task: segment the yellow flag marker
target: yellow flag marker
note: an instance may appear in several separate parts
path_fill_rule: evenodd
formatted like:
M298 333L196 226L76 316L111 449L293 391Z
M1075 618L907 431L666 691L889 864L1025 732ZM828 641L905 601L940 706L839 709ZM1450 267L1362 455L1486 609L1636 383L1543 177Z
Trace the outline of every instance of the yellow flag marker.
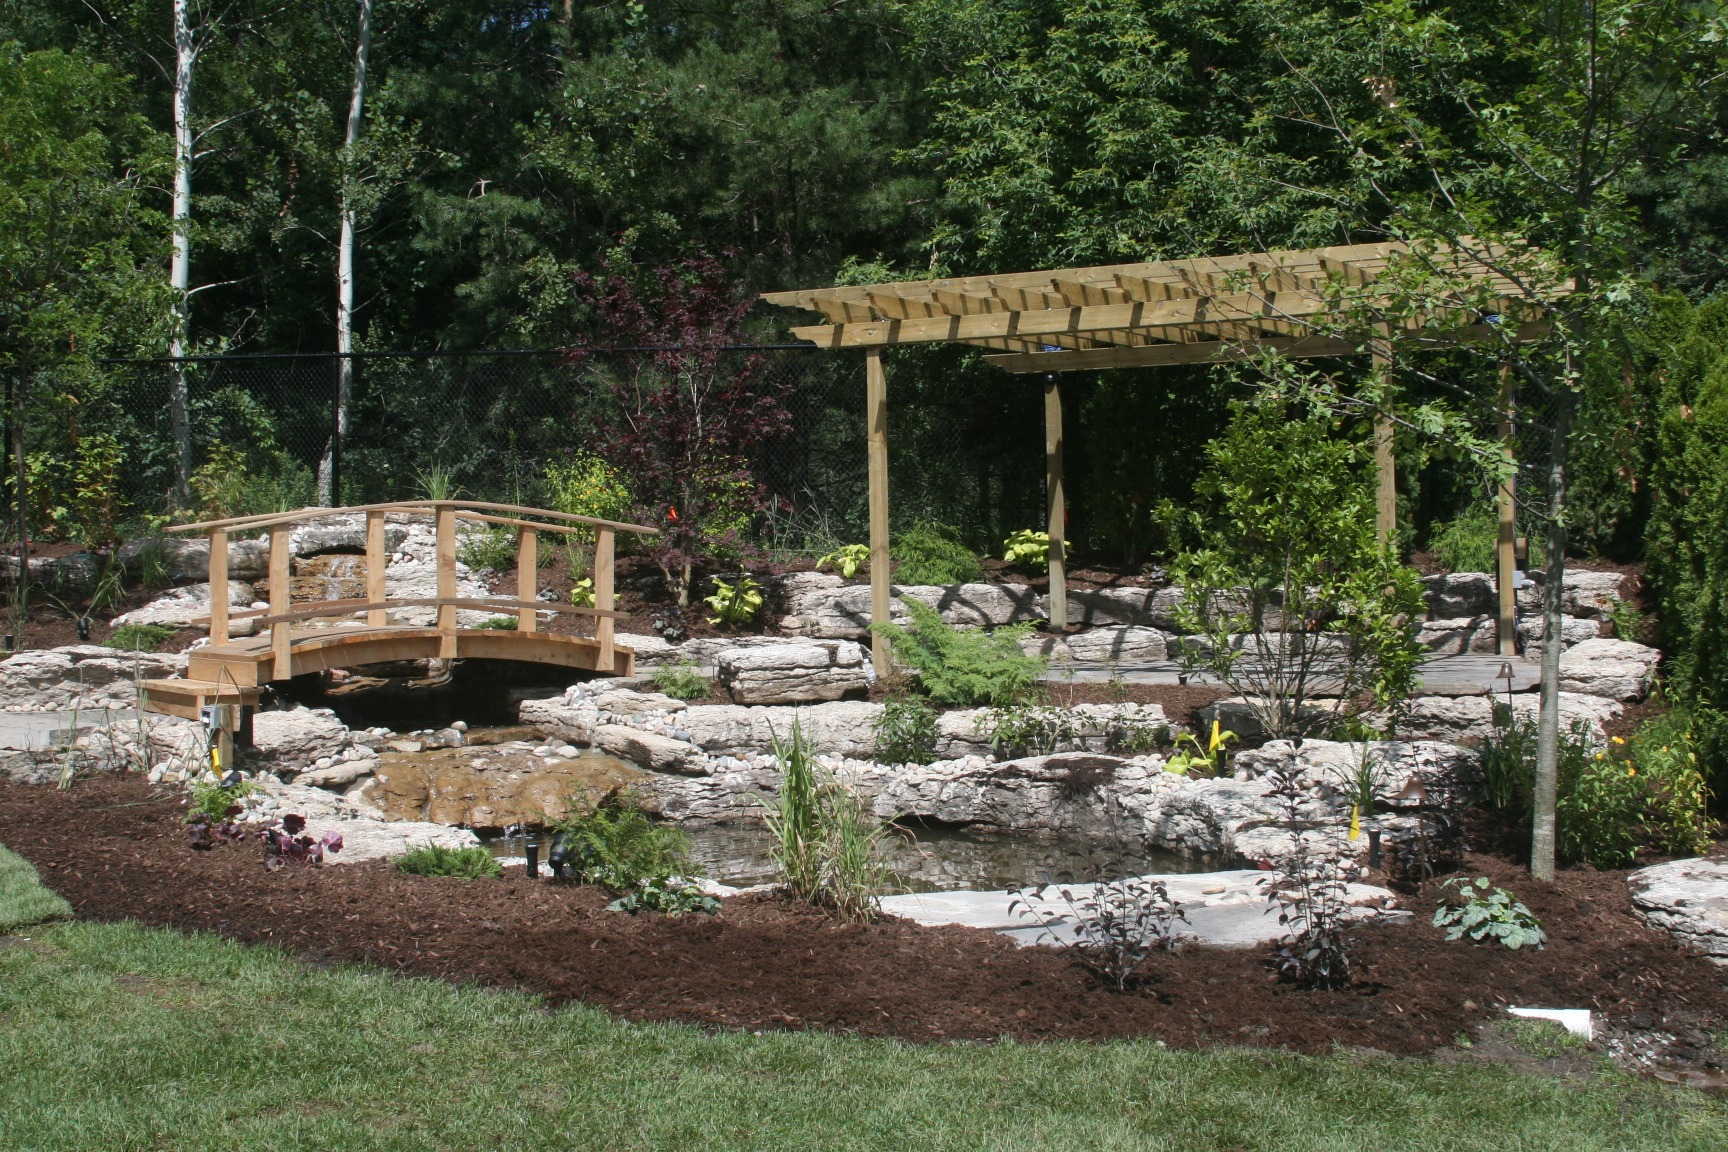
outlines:
M1352 810L1352 814L1348 839L1353 841L1359 838L1361 834L1360 817L1360 810L1359 805L1353 805Z

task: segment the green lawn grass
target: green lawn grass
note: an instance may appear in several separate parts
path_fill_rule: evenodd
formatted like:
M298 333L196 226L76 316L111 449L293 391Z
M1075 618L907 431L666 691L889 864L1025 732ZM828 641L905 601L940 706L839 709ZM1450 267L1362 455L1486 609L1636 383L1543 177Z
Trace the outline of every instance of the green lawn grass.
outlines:
M0 844L0 934L52 919L70 917L71 909L64 899L44 886L34 866Z
M548 1012L526 994L463 988L356 968L317 969L268 950L130 925L54 924L0 949L0 1149L453 1149L1075 1149L1408 1150L1721 1150L1728 1127L1728 1105L1607 1070L1587 1084L1517 1074L1501 1067L1345 1054L1317 1058L1252 1051L1169 1052L1153 1043L917 1046L821 1034L708 1034L689 1026L625 1024L586 1008Z

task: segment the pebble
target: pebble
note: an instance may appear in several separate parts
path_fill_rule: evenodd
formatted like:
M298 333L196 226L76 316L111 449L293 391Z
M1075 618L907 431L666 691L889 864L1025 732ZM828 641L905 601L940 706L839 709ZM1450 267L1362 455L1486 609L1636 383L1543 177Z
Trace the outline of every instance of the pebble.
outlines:
M465 733L469 730L469 726L465 721L459 720L455 720L448 726L453 730L461 733Z

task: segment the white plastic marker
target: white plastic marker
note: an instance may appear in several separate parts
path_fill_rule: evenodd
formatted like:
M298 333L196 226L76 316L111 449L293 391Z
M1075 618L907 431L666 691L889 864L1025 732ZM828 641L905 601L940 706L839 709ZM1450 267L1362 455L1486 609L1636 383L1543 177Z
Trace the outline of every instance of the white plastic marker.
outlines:
M1587 1040L1593 1039L1593 1028L1591 1011L1584 1009L1555 1009L1510 1007L1508 1013L1520 1017L1550 1020L1561 1024L1566 1030Z

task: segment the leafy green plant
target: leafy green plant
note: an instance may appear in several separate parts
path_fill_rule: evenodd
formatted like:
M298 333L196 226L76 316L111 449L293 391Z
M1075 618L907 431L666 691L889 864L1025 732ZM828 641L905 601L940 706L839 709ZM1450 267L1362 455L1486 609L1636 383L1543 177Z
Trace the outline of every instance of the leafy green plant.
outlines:
M720 900L704 892L696 885L673 878L650 878L640 882L625 893L607 904L607 911L619 911L634 914L643 910L657 911L669 916L680 916L690 912L716 914L722 909Z
M1615 637L1621 641L1638 642L1641 634L1643 617L1635 603L1615 597L1605 608Z
M1430 534L1428 550L1438 565L1451 572L1494 572L1499 528L1497 511L1492 505L1476 504L1434 528Z
M656 667L651 674L658 691L679 700L693 700L708 696L712 690L711 682L700 674L699 667L692 661L680 660L672 664Z
M188 823L200 816L219 821L237 813L236 806L243 808L246 797L253 795L262 791L259 785L251 781L242 781L229 785L195 780L188 788L188 813L185 819Z
M570 592L570 600L573 606L592 608L596 606L596 596L593 579L588 576L575 581Z
M893 696L885 702L882 713L874 726L875 742L874 757L877 762L885 764L927 764L934 758L938 735L939 713L924 700L909 696Z
M1443 884L1446 891L1433 918L1434 926L1446 929L1446 940L1456 941L1467 936L1473 941L1494 940L1512 951L1528 945L1539 949L1545 944L1546 936L1537 919L1526 906L1503 889L1491 885L1487 878L1478 878L1475 882L1456 876Z
M518 626L519 622L517 617L509 616L493 616L475 625L475 628L483 630L515 630Z
M1064 744L1071 744L1078 740L1081 731L1071 710L1054 705L1014 704L990 709L975 721L975 732L988 735L995 754L1006 758L1052 754Z
M135 651L155 651L175 634L176 630L170 626L146 624L125 624L116 628L103 643L107 647Z
M474 846L456 849L435 845L428 845L413 850L396 860L395 865L398 870L409 875L466 879L495 878L502 876L502 867L487 848Z
M567 869L579 882L597 884L623 894L645 881L695 877L699 871L690 858L690 838L681 830L654 822L629 792L613 792L594 805L573 805L574 814L550 825L554 839L549 861L555 875L562 876Z
M868 568L870 560L870 549L868 545L860 544L850 544L842 546L818 559L816 565L818 570L836 569L845 579L852 579L860 572Z
M1015 532L1004 541L1004 562L1029 567L1043 566L1048 563L1050 540L1048 532L1023 529Z
M1268 736L1293 739L1335 726L1343 716L1369 702L1385 709L1410 693L1422 655L1409 624L1424 611L1417 573L1399 564L1391 546L1376 541L1374 499L1362 446L1335 438L1328 419L1296 416L1281 402L1237 403L1229 430L1206 448L1208 467L1197 484L1194 505L1183 512L1166 505L1162 516L1195 544L1170 563L1182 595L1176 613L1180 629L1193 637L1178 654L1186 669L1208 673L1243 697Z
M435 462L423 468L416 468L415 479L419 497L429 501L442 501L456 499L459 493L452 471L441 463Z
M458 560L471 569L502 573L510 571L516 565L516 533L504 526L489 526L483 529L464 532L458 551Z
M716 591L704 599L712 613L708 621L715 626L738 627L755 620L764 606L765 596L761 585L751 577L744 576L732 584L717 577L711 579Z
M1347 885L1341 862L1345 854L1318 851L1303 834L1305 822L1301 810L1307 791L1301 775L1299 757L1268 774L1269 796L1278 806L1293 847L1270 863L1270 876L1265 888L1270 911L1276 910L1283 933L1272 958L1280 978L1307 988L1340 989L1350 985L1355 943L1349 932L1350 912L1346 899Z
M938 705L968 706L985 705L1007 706L1023 701L1034 688L1047 663L1041 658L1023 653L1018 642L1031 631L1029 626L1011 626L988 631L962 631L949 626L935 609L909 596L903 602L913 621L908 629L892 622L873 624L871 629L888 638L896 659L914 669L923 691Z
M1205 777L1216 776L1221 772L1229 743L1238 739L1237 734L1232 731L1222 730L1220 721L1215 717L1208 738L1204 746L1194 734L1185 732L1178 735L1175 742L1176 750L1166 763L1165 770L1174 774Z
M224 519L244 514L246 510L247 463L244 453L231 445L218 441L210 445L205 462L192 472L189 483L201 519Z
M579 451L567 459L546 464L543 475L550 493L551 507L560 512L619 522L628 515L632 504L631 496L620 474L596 455Z
M894 576L899 583L919 585L934 585L973 582L982 578L983 570L977 556L960 541L958 532L949 526L926 521L914 525L892 542L892 552L895 562Z
M1171 899L1165 882L1146 877L1117 877L1096 880L1088 886L1043 884L1010 889L1009 913L1029 919L1041 926L1039 941L1065 948L1087 969L1118 991L1126 991L1146 959L1155 952L1175 948L1175 923L1188 921L1181 904ZM1060 906L1046 894L1053 889L1062 902Z
M1537 747L1537 729L1534 721L1519 719L1505 704L1495 703L1493 707L1493 730L1479 747L1482 783L1479 802L1490 808L1502 811L1512 809L1526 810L1530 809Z
M784 741L776 734L772 745L783 775L779 796L765 803L765 820L775 843L770 851L787 890L798 899L827 908L854 922L872 922L879 913L879 896L888 883L889 871L882 852L886 831L865 797L820 768L803 735L797 721Z

